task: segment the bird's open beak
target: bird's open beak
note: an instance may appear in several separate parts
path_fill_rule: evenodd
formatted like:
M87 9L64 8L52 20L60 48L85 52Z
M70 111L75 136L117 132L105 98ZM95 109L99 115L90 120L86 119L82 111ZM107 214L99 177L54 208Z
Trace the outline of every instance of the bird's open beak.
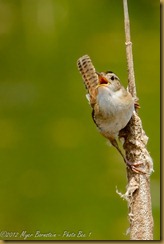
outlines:
M104 76L100 73L98 72L95 73L98 75L99 83L99 85L105 85L109 84L109 80Z

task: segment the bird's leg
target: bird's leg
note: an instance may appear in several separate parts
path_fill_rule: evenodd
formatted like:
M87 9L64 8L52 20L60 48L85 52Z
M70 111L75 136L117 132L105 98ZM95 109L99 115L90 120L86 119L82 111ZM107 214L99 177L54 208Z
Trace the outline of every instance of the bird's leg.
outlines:
M139 168L137 167L140 165L142 165L142 162L133 163L128 161L123 153L119 147L117 142L116 139L112 139L111 141L110 139L111 144L116 148L123 158L123 159L125 163L130 169L136 173L141 173L145 174L146 172Z
M123 158L125 163L127 162L125 155L123 153L119 147L117 141L114 139L110 141L112 145L116 148Z
M141 109L140 108L139 99L137 98L135 98L134 103L135 110Z

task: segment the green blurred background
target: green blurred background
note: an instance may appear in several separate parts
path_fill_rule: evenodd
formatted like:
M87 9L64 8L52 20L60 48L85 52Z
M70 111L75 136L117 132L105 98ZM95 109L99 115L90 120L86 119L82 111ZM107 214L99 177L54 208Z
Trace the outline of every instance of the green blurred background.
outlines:
M106 145L106 141L97 131L91 117L91 110L85 97L85 90L79 73L76 66L77 59L84 54L89 54L97 71L112 70L119 76L124 86L127 86L127 74L122 0L82 0L0 0L0 162L1 166L0 175L0 231L34 233L38 230L42 233L56 233L61 235L56 238L48 238L46 239L111 240L126 240L130 238L125 234L129 226L127 215L127 203L116 194L116 187L124 194L127 182L125 166L120 156L115 149ZM141 107L139 113L142 119L144 129L149 137L148 149L153 159L155 172L151 175L151 186L154 223L154 239L159 241L160 235L160 44L160 21L159 2L154 0L131 0L129 4L129 9L137 90ZM74 232L82 231L87 235L84 237L66 238L62 237L63 231ZM7 237L3 239L15 239Z

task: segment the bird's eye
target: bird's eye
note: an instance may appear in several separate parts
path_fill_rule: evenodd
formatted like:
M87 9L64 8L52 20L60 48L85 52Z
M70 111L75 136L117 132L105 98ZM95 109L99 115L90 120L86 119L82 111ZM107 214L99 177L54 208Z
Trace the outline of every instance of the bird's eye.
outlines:
M116 78L113 76L111 76L111 80L114 80Z

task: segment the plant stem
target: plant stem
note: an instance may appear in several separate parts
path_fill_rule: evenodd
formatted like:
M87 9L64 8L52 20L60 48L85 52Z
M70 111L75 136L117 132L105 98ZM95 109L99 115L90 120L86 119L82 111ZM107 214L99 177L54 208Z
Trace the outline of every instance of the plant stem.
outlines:
M131 240L153 240L153 221L151 204L150 183L150 175L153 171L153 163L151 158L146 148L148 138L145 133L142 127L142 122L137 113L135 111L130 121L124 130L124 137L125 141L123 146L125 150L127 160L135 165L139 164L139 167L142 172L137 174L127 167L127 175L128 181L127 190L124 195L120 194L120 195L127 200L128 204L129 212L128 217L129 215L130 226L129 231ZM129 92L133 95L135 101L137 100L135 80L133 63L132 44L130 36L130 25L127 0L123 0L124 12L124 18L126 43L126 52L128 72L128 86Z

